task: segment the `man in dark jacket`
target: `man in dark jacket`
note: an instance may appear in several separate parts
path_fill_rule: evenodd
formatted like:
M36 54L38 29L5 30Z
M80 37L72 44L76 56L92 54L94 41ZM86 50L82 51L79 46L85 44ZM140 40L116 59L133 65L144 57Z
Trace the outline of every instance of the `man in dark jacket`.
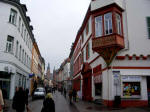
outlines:
M52 98L52 94L50 93L48 93L45 98L43 102L43 107L41 111L42 112L55 112L55 104L53 99Z
M16 92L13 99L13 102L12 106L14 110L15 108L16 112L24 112L25 108L26 105L26 108L28 104L28 100L26 98L25 92L22 87L19 87L19 90L17 91Z

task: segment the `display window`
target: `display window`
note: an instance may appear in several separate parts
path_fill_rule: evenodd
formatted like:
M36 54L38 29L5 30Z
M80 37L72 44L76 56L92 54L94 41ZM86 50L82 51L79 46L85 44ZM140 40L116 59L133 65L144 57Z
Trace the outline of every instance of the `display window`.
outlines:
M141 87L140 82L123 82L123 97L130 98L139 98L141 95Z

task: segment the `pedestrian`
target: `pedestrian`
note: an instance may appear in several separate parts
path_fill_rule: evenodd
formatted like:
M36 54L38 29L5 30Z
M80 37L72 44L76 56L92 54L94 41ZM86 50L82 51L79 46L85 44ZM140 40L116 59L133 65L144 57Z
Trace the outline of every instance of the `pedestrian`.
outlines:
M66 99L66 89L64 87L64 96Z
M72 103L72 90L70 90L69 93L69 101L71 105Z
M2 91L3 96L4 106L3 108L5 109L6 107L6 102L7 96L7 92L6 88L3 88Z
M55 104L53 99L52 98L52 94L51 93L47 93L47 94L43 102L43 106L41 112L55 112Z
M73 101L76 102L77 93L75 89L74 88L72 95L73 93Z
M24 112L25 111L25 107L26 107L28 111L28 100L26 98L25 92L22 87L19 87L19 90L15 92L15 94L13 98L12 108L16 110L16 112Z
M0 112L3 112L4 103L2 91L0 88Z

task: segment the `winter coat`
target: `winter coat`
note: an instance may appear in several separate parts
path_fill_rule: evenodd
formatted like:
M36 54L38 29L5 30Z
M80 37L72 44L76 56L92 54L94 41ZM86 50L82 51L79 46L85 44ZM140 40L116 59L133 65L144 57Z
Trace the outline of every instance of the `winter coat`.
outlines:
M45 98L43 102L43 107L41 111L42 112L55 112L55 104L53 99L51 98Z
M15 94L13 99L12 108L16 110L18 112L23 112L25 109L25 105L29 104L28 103L28 99L27 101L25 93L23 90L24 89L19 89Z

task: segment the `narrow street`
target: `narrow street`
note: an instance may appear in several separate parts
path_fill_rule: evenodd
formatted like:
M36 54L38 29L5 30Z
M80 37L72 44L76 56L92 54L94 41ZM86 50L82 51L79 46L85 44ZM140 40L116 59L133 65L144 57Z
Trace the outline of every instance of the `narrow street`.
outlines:
M55 102L55 106L56 112L79 112L75 107L74 105L70 105L67 98L66 100L65 97L60 93L57 91L53 94L53 98ZM38 100L31 101L29 102L29 106L32 112L41 112L41 111L43 104L43 99L36 99Z

